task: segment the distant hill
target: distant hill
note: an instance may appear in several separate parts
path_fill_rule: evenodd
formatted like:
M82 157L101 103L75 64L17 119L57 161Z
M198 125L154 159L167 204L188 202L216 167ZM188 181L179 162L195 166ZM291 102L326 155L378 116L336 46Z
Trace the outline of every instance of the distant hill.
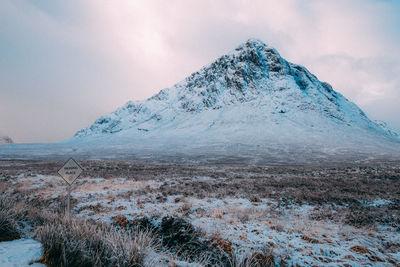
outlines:
M6 136L0 136L0 145L6 144L10 144L14 143L12 139L10 137Z

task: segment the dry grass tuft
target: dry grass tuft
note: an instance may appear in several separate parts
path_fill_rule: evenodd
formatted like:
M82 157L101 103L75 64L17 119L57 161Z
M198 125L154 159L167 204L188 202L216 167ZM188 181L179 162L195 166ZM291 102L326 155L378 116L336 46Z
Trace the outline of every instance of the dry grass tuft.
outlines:
M370 260L373 262L385 262L385 260L376 255L376 254L374 251L370 250L367 248L363 246L359 246L357 245L350 248L350 250L351 250L358 253L363 254Z
M43 255L40 261L48 266L138 266L142 266L148 251L155 248L156 241L149 232L145 232L138 230L129 231L117 230L111 227L103 225L93 225L81 220L75 220L71 221L65 218L58 223L54 224L47 224L38 228L37 233L42 244L43 248Z
M113 224L122 228L125 228L127 226L128 222L127 218L123 215L118 215L113 217Z
M0 196L0 242L3 241L9 241L20 238L20 232L18 228L17 221L17 215L13 212L12 207L13 207L12 203L13 203L12 199L7 199L4 195Z
M228 241L221 238L218 238L214 240L213 245L222 250L223 251L228 254L232 254L233 252L232 243Z
M356 246L358 245L351 247L350 250L351 250L358 253L363 254L364 254L372 252L367 248L362 246Z
M270 253L264 254L258 252L254 253L251 257L253 260L255 264L255 266L275 266L274 256L272 252L272 250Z
M9 241L20 238L20 234L18 229L17 227L17 223L13 214L5 210L0 210L0 242L3 241Z
M277 266L275 262L275 257L273 253L273 250L267 248L260 252L248 253L239 259L234 255L233 254L228 265L226 266L237 267L273 267ZM282 260L281 259L278 266L286 266L286 263Z
M317 244L321 243L320 241L316 239L309 236L310 235L303 234L301 237L302 239L308 242L313 244Z

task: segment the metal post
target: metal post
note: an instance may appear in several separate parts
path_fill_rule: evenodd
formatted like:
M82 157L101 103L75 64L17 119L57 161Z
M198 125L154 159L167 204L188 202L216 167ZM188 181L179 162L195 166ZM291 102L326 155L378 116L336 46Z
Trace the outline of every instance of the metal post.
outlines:
M71 185L68 185L68 198L67 207L67 211L69 219L71 218L71 203L70 205L71 199Z

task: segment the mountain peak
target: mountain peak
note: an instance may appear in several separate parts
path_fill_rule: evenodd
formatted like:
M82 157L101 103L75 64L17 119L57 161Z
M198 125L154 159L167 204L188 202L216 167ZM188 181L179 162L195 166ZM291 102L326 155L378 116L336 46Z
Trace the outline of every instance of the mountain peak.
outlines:
M238 46L240 47L237 48L243 48L247 49L252 48L262 49L266 47L267 45L262 41L258 39L254 38L250 38L245 42Z
M190 87L203 88L208 84L215 82L220 83L224 81L222 86L234 91L238 91L244 94L250 89L255 87L258 81L273 78L271 77L295 73L291 70L287 61L282 58L276 50L257 39L250 39L240 45L232 52L222 56L217 59L212 63L204 67L199 71L192 73L185 81Z
M246 43L259 45L263 45L265 46L266 44L264 42L257 38L249 38L246 42Z
M236 55L242 53L242 58L249 59L247 60L253 61L255 58L253 53L256 53L259 58L267 62L270 60L272 54L275 58L279 58L282 62L283 59L280 55L276 49L266 44L260 40L259 39L251 38L237 47L234 52L230 53ZM248 53L249 57L243 57L244 53Z
M206 108L212 108L217 109L228 104L239 102L246 102L257 98L262 95L269 94L274 94L277 88L274 84L276 80L281 80L285 79L289 81L294 82L294 86L287 84L281 84L278 90L282 91L286 88L297 89L303 93L319 82L317 78L306 70L304 67L290 63L281 57L277 50L267 45L263 42L257 39L250 39L240 45L233 51L220 57L210 64L198 71L193 73L182 82L174 86L179 88L186 87L181 93L182 106L188 111L196 111ZM329 94L334 93L329 84L324 84L324 91L329 91Z

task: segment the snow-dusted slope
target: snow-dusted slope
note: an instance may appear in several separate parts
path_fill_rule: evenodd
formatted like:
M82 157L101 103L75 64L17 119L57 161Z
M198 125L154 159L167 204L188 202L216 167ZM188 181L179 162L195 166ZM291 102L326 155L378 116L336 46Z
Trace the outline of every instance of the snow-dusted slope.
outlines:
M96 137L108 137L112 139L130 137L143 141L155 138L179 142L190 139L201 140L205 142L250 143L261 143L288 142L300 144L308 140L326 142L350 139L353 141L362 140L365 135L390 139L394 136L392 132L384 129L372 121L354 104L332 89L330 85L320 81L304 67L288 62L273 48L258 40L250 39L230 53L219 58L211 64L194 73L181 82L170 88L165 89L145 101L129 102L109 115L100 118L92 125L78 132L75 136L75 140Z

